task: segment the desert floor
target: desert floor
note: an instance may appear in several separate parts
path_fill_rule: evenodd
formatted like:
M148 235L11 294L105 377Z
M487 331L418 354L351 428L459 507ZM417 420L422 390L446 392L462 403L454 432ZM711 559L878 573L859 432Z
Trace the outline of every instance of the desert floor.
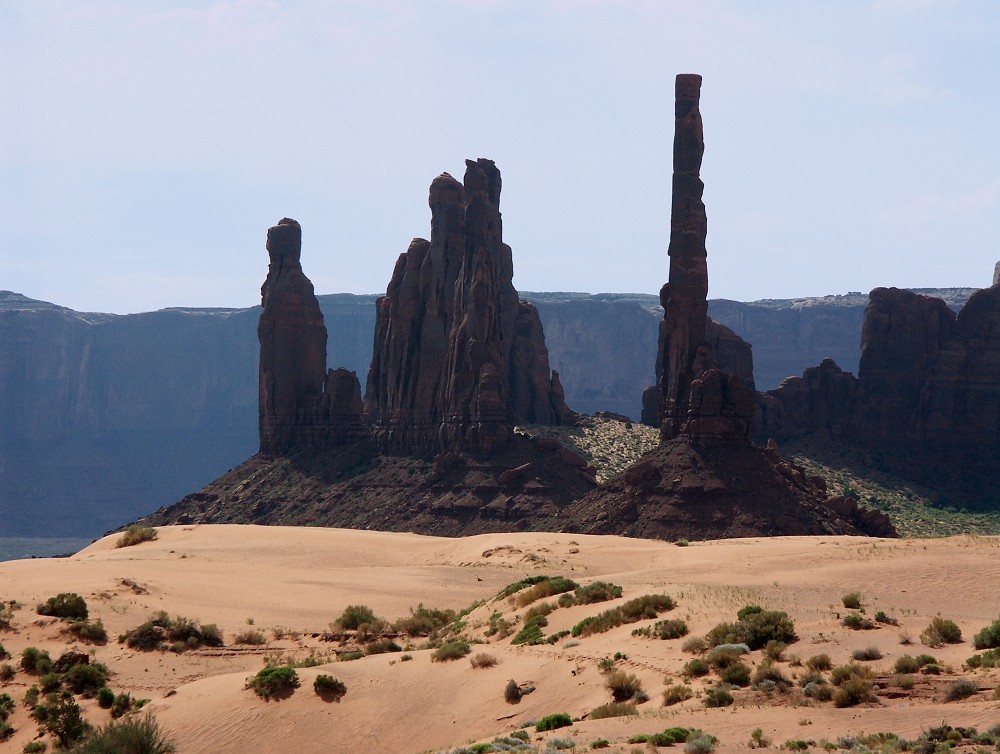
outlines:
M649 751L627 738L676 726L699 728L719 738L717 751L748 749L755 727L776 747L790 739L812 741L813 751L841 736L887 731L911 738L940 723L986 729L1000 723L999 670L962 669L973 650L972 636L1000 616L1000 538L968 536L939 539L874 540L856 537L813 537L695 542L685 546L656 541L551 533L492 534L458 539L337 529L202 525L160 528L157 540L116 550L114 536L102 539L71 558L0 562L0 599L20 603L0 641L16 663L26 646L47 649L53 658L72 648L88 652L111 671L109 687L142 698L181 752L444 752L506 734L548 714L564 712L577 719L572 726L541 734L529 727L531 745L544 752L551 738L586 752L595 739L607 739L613 752ZM805 697L797 683L786 693L735 688L733 706L706 710L701 693L716 675L687 681L695 696L675 706L662 706L662 690L685 681L681 669L694 655L681 649L687 638L703 634L750 603L790 614L798 636L777 666L793 682L808 673L801 662L825 652L837 666L850 661L853 650L875 646L884 658L862 663L873 668L878 700L845 709ZM651 618L583 638L561 637L551 644L511 645L512 636L485 635L494 612L520 629L526 609L496 594L513 581L539 574L567 576L583 585L601 579L624 587L617 601L557 608L547 616L546 636L570 629L585 618L644 594L669 594L678 605L658 618L684 619L689 637L665 640L632 635L634 629L655 624ZM459 661L433 662L425 638L398 638L410 660L396 651L338 663L336 654L350 648L323 636L347 605L364 604L391 622L419 606L460 610L481 601L459 628L474 652ZM227 644L222 648L142 652L117 642L117 637L160 610L219 626ZM35 605L60 592L78 592L109 631L109 643L93 646L69 636L60 620L35 614ZM633 716L590 720L587 713L612 699L598 661L621 652L616 668L637 676L649 697ZM267 658L304 658L311 654L323 663L298 669L301 686L284 699L265 701L244 686ZM17 730L0 749L18 753L39 731L20 699L36 679L20 669L0 690L19 703L9 720ZM862 631L844 627L841 596L851 591L861 593L866 617L881 611L900 623ZM944 670L940 675L915 674L905 692L893 683L893 664L903 654L932 653ZM965 641L930 649L917 638L935 615L955 621ZM323 701L311 686L320 672L342 679L348 691L340 702ZM945 691L961 676L976 682L977 694L945 703ZM536 689L514 705L504 701L507 680ZM233 645L236 634L256 629L267 635L265 646ZM102 725L111 718L94 700L80 700L89 720ZM469 662L478 652L495 656L496 666L477 669ZM758 650L745 658L752 667L764 661Z

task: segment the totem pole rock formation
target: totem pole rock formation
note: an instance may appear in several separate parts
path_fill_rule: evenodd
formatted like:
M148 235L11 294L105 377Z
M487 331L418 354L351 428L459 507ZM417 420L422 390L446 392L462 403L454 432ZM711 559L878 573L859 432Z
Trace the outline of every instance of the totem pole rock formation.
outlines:
M511 248L503 242L500 208L501 174L491 159L467 160L463 184L444 172L432 182L429 193L431 240L415 239L397 262L385 296L378 300L375 343L365 399L365 414L372 423L378 447L386 451L423 453L455 450L489 454L501 450L511 438L516 422L556 424L572 418L565 406L557 375L550 370L541 325L535 306L519 300L512 283L513 269Z
M326 372L327 332L313 286L301 268L301 227L295 220L284 218L268 230L266 247L269 255L268 275L261 289L262 311L258 325L260 348L259 377L259 415L260 453L267 456L280 455L296 447L319 448L357 439L362 435L360 387L355 373L342 370Z

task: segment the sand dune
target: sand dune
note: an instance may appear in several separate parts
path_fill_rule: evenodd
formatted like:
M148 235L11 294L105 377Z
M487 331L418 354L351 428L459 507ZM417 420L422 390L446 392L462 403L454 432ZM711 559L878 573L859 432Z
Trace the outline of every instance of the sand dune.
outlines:
M882 730L910 737L939 722L985 729L1000 722L1000 703L992 696L1000 676L996 670L962 671L973 634L1000 616L1000 538L958 537L941 540L880 540L828 537L701 542L685 547L655 541L550 533L493 534L457 539L349 530L222 525L162 527L158 540L116 550L114 536L97 542L69 559L0 562L0 598L23 604L0 641L15 658L29 645L47 649L53 657L74 646L90 652L111 670L110 687L152 700L147 705L183 752L412 752L446 750L516 730L522 723L559 711L579 718L611 699L597 662L618 652L628 656L617 665L640 679L650 698L633 717L581 721L552 733L530 734L540 751L551 736L575 739L581 752L597 737L610 740L610 751L631 752L628 736L676 725L701 728L720 738L719 750L747 749L751 730L758 727L777 745L790 738L819 740ZM683 618L693 634L703 634L750 602L791 614L799 639L785 651L788 661L827 652L836 664L846 663L854 649L876 645L885 657L870 664L884 686L899 655L930 651L947 669L940 676L917 676L914 688L904 694L880 692L878 702L842 709L808 700L798 691L769 697L751 689L736 690L733 707L706 710L697 696L672 708L660 705L664 682L681 683L681 668L693 656L681 650L682 640L664 641L633 636L632 629L656 622L647 620L576 640L568 636L548 645L520 646L484 633L495 610L511 621L525 612L507 600L491 601L506 584L535 574L564 575L584 584L599 578L623 586L624 596L615 602L558 608L548 615L547 635L570 629L582 619L644 593L669 593L678 607L662 617ZM434 663L423 639L413 639L407 662L396 652L336 663L337 645L320 637L348 604L365 604L390 621L418 606L458 609L487 600L465 617L464 635L498 660L496 667L475 669L467 659ZM220 626L228 646L182 652L138 652L114 640L159 609ZM104 646L89 647L66 635L58 620L36 616L33 606L59 592L79 592L113 638ZM297 670L302 685L286 699L263 701L243 686L271 654L304 657L311 652L326 662ZM842 594L861 591L869 617L881 609L902 625L855 632L842 626ZM965 642L929 650L916 637L938 613L960 625ZM35 736L37 727L20 704L10 719L17 732L0 749L18 751ZM325 702L313 692L312 681L320 672L338 677L349 690L340 702ZM980 692L967 700L943 703L943 692L960 675L976 681ZM536 687L518 705L504 703L503 688L509 678ZM255 627L267 634L267 646L231 646L232 636ZM21 671L1 689L19 701L34 678ZM81 702L90 721L106 723L109 714L90 700ZM804 675L804 667L779 663L786 676ZM696 678L690 688L700 692L705 682ZM762 653L753 652L749 661L759 666ZM903 635L912 637L912 647L899 644Z

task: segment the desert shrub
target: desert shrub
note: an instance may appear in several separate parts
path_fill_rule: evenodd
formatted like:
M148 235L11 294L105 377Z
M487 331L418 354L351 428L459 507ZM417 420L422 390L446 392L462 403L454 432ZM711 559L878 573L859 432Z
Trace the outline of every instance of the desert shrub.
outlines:
M966 664L970 669L983 668L994 668L1000 666L1000 649L995 648L984 652L980 654L971 656L966 660ZM2 668L0 668L0 679L2 679Z
M11 657L10 653L5 648L1 642L0 645L0 660L7 659Z
M976 684L967 678L959 678L952 683L947 690L944 697L944 701L949 702L964 699L975 694L978 690Z
M546 749L547 751L554 750L566 750L575 749L576 743L572 738L561 738L553 737L548 740Z
M232 639L232 643L236 645L261 645L266 644L267 640L263 632L257 629L249 629L236 634Z
M733 704L734 699L728 688L720 685L715 687L709 687L705 692L702 698L703 705L708 708L715 708L729 706Z
M402 651L402 647L392 639L386 637L369 642L365 646L366 654L371 655L400 652Z
M549 602L541 602L529 608L523 615L523 619L527 620L538 615L546 616L556 609L556 604Z
M856 677L868 679L872 676L872 671L867 667L851 663L835 667L832 671L830 680L833 685L839 686L851 678Z
M80 708L69 691L64 691L41 708L45 711L39 716L44 718L44 726L53 736L61 747L66 748L82 739L90 729L89 724L82 717Z
M486 636L498 635L500 638L504 638L510 634L512 629L510 622L505 619L500 612L493 612L490 617L488 626L485 632Z
M875 612L875 621L878 623L887 625L898 626L900 622L895 618L890 616L883 611L880 610Z
M751 650L764 648L771 641L789 644L797 640L792 619L784 611L756 610L747 613L747 608L754 608L758 606L749 606L741 611L745 616L734 623L720 623L706 634L705 639L709 646L739 643L746 644Z
M504 694L504 698L507 703L514 704L519 702L522 696L522 693L518 685L515 680L510 679L505 686Z
M713 750L718 742L717 738L709 734L702 733L701 731L696 731L689 734L688 738L685 744L684 751L688 754L707 754Z
M40 615L57 617L62 619L79 620L84 620L88 618L88 609L84 598L75 593L62 593L54 597L50 597L45 603L38 604L36 611Z
M809 742L799 739L787 739L781 746L780 748L790 751L807 751L809 747Z
M92 697L101 687L105 686L107 678L106 669L100 663L82 664L72 665L63 675L63 681L74 693Z
M758 667L753 676L752 681L753 688L774 688L780 691L784 692L791 686L791 682L784 675L778 667L772 661L765 661Z
M346 694L347 690L346 685L341 681L332 676L325 674L320 674L314 679L313 688L315 693L325 700L331 700L338 701Z
M371 608L364 605L349 605L335 621L336 625L343 630L358 630L362 625L369 624L367 625L375 624L378 620Z
M22 750L23 754L43 754L47 749L47 742L40 740L36 740L25 744Z
M590 749L595 750L609 748L611 743L606 739L596 739L590 743Z
M114 703L115 697L114 691L106 686L103 686L97 690L95 697L99 706L103 709L110 709Z
M872 630L878 626L874 622L858 613L850 613L842 619L843 625L854 630Z
M958 643L962 642L961 629L952 621L938 616L932 619L930 623L920 636L920 641L924 644L931 647L938 647L945 644Z
M49 693L58 689L62 686L62 677L60 673L54 672L50 672L44 674L39 677L38 683L40 690L44 693Z
M573 593L576 603L581 605L601 602L619 598L622 596L622 587L611 583L600 581L595 581L590 584L577 587Z
M572 632L573 637L585 636L605 632L623 624L633 623L643 619L655 618L659 612L663 612L673 609L675 605L674 601L668 595L644 595L628 601L617 607L604 611L596 616L585 618L573 627Z
M177 651L200 646L221 646L223 642L221 631L213 624L199 625L197 621L181 616L171 617L163 610L152 616L149 620L119 636L119 642L124 643L131 648L145 651L168 648Z
M806 667L813 671L828 671L833 667L831 659L829 655L825 653L821 653L813 656L806 660Z
M341 662L347 662L361 659L367 655L363 650L353 650L342 652L337 656L337 660Z
M555 713L542 717L535 726L536 731L541 732L552 730L572 725L572 720L568 714L564 713Z
M24 706L30 709L35 707L38 703L39 692L39 688L33 685L26 690L23 702Z
M117 719L123 716L132 710L135 705L130 694L124 692L116 695L111 707L111 714L112 718Z
M16 707L14 700L9 694L5 693L0 694L0 720L5 720Z
M143 542L157 540L158 534L157 529L150 527L144 527L138 524L131 524L116 542L116 548L120 548L137 545Z
M273 697L278 697L289 694L300 685L297 673L294 668L289 665L265 667L247 682L246 687L253 690L259 696L267 700Z
M438 647L431 656L431 660L435 662L440 662L456 660L466 656L471 652L471 647L466 641L455 641L453 642L447 642Z
M744 687L750 685L751 673L750 668L741 662L737 662L727 666L719 671L719 676L722 681L733 686Z
M4 719L0 719L0 743L12 736L15 731L14 727Z
M688 736L698 731L691 730L681 727L671 727L662 732L650 734L640 734L634 735L627 739L627 743L631 744L642 743L650 744L655 747L665 747L672 746L677 743L683 743L688 740Z
M421 602L416 609L411 608L409 615L399 619L393 624L394 630L412 637L421 636L428 636L454 622L458 614L453 610L447 609L425 608Z
M173 742L167 738L152 715L147 713L143 716L111 721L107 725L89 733L83 741L72 750L72 754L107 754L111 752L125 754L170 754L176 750Z
M700 658L695 658L687 662L683 667L683 675L690 677L701 677L708 674L710 671L710 667L706 661Z
M497 658L493 655L485 653L478 653L469 659L472 667L478 669L494 667L498 664Z
M688 628L685 621L678 619L669 619L656 622L652 628L652 635L660 639L667 640L680 638L684 636L688 633Z
M748 604L737 611L737 620L742 620L751 615L763 612L763 608L761 606L754 604Z
M851 592L842 596L841 599L843 606L848 609L857 610L862 607L861 596L860 592Z
M693 692L689 687L682 684L674 684L663 691L663 706L672 706L687 700L693 696Z
M987 649L1000 647L1000 618L988 626L984 628L973 637L973 645L975 649Z
M863 648L857 649L852 652L852 659L858 661L872 661L881 659L883 656L880 650L875 645Z
M24 671L32 674L41 675L52 671L53 664L48 652L32 646L23 650L20 660L20 666Z
M526 620L520 631L515 635L511 641L512 644L518 644L535 645L543 643L545 639L542 628L548 625L548 620L544 615L538 614Z
M93 622L86 620L75 620L69 627L69 632L85 642L94 643L103 643L107 641L107 632L100 618Z
M873 683L865 677L853 675L840 683L833 693L833 701L835 706L839 708L854 706L872 699Z
M897 674L891 679L890 684L904 690L909 690L915 687L915 680L913 676L908 674L902 673L904 674Z
M524 607L533 602L548 597L575 590L579 585L573 580L560 576L548 577L525 589L518 594L515 600L518 607Z
M494 599L499 600L510 596L528 587L549 579L549 577L544 575L537 575L528 577L512 583L508 585L498 593Z
M907 673L914 673L918 671L920 667L919 662L912 656L905 654L896 659L894 666L894 672L906 674Z
M16 674L16 670L12 664L5 663L0 666L0 682L6 683L12 680Z
M630 674L618 669L613 669L606 674L605 685L612 694L614 701L619 702L623 702L633 698L642 690L641 683L635 674Z
M638 715L636 704L617 702L611 702L600 706L592 710L587 717L590 719L598 719Z
M780 641L770 640L763 648L763 652L766 658L776 662L783 660L784 651L788 648L786 643Z
M705 651L708 645L704 638L699 636L691 636L685 640L681 646L682 651L696 654Z

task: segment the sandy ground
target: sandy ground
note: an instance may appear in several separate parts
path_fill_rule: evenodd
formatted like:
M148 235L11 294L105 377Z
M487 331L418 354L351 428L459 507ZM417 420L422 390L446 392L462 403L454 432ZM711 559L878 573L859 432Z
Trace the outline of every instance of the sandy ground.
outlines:
M643 750L625 739L675 725L700 728L720 738L717 751L749 749L750 731L759 727L775 746L789 739L833 740L840 736L886 731L912 738L940 722L984 729L1000 722L1000 702L993 699L1000 671L963 671L973 635L1000 615L1000 538L966 536L940 540L877 540L847 537L786 538L692 543L686 547L657 541L551 533L516 533L445 539L417 535L313 528L208 525L160 528L158 540L116 550L114 537L102 539L71 558L0 562L0 599L23 604L0 639L15 663L28 645L47 649L53 658L73 647L90 653L111 670L110 687L152 700L147 705L177 745L177 752L442 752L518 729L522 724L559 711L578 718L611 699L597 662L619 651L628 657L617 666L638 676L650 698L633 717L577 721L574 726L530 737L541 752L551 737L572 739L583 752L597 738L609 739L611 752ZM665 641L632 636L633 628L654 624L652 619L577 640L565 637L552 644L517 646L484 632L495 610L513 622L525 612L507 599L492 600L506 584L536 574L565 575L583 584L600 579L623 586L623 597L613 602L556 609L548 617L546 635L569 629L583 618L642 594L667 593L679 603L666 617L685 619L693 635L702 634L749 602L790 613L800 639L789 647L780 668L791 679L806 672L795 660L826 652L836 665L848 662L853 649L878 646L884 659L868 663L885 684L899 655L929 652L947 667L941 676L917 676L916 686L906 694L880 693L878 702L842 709L808 700L799 691L767 697L750 689L736 690L734 706L705 710L699 698L705 679L690 682L696 697L670 708L660 704L664 684L682 683L681 668L693 655L682 650L683 639ZM459 609L485 600L465 618L464 635L498 660L496 667L475 669L467 659L434 663L423 639L413 639L407 662L396 652L336 663L337 645L320 638L348 604L365 604L390 621L418 606ZM159 610L220 626L227 646L183 652L135 652L115 639ZM87 646L67 635L58 620L37 616L33 606L62 591L84 595L94 618L102 618L111 639L105 646ZM287 699L264 701L245 688L246 679L263 667L265 655L307 656L310 652L330 662L297 670L303 684ZM35 678L20 671L0 689L20 703L10 719L17 731L0 749L18 753L38 732L20 700ZM860 591L869 617L881 609L901 623L865 632L844 628L842 594ZM965 642L933 649L920 645L918 635L938 614L960 625ZM340 702L325 702L313 692L312 681L320 672L338 677L349 689ZM980 692L967 700L943 703L944 690L960 675L976 681ZM502 693L509 678L536 688L518 704L507 705ZM232 646L232 637L253 627L266 632L266 646ZM105 723L109 714L89 699L81 702L90 721ZM749 663L760 664L761 652L753 652Z

